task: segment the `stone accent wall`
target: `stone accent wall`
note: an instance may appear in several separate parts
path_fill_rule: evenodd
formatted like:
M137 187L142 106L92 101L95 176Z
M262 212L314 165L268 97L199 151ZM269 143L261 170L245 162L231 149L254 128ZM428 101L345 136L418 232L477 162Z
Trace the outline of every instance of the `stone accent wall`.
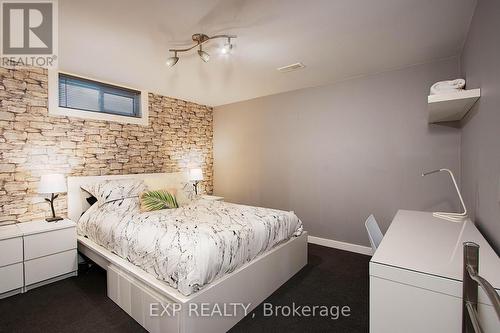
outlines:
M48 116L48 82L47 71L42 69L7 69L0 66L0 221L15 219L21 222L50 216L50 208L41 195L36 193L40 175L48 173L63 173L67 175L98 175L167 172L175 172L191 167L202 167L205 178L201 188L207 193L213 193L213 146L213 111L210 107L149 93L149 126L145 126L112 122L53 116ZM66 195L55 201L59 214L66 214Z

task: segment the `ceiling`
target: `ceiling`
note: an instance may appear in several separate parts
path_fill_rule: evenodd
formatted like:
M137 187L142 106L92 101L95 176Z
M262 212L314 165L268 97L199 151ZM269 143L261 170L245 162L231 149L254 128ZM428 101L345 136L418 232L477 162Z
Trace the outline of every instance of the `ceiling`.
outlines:
M358 76L365 75L458 55L461 50L475 6L476 0L224 0L144 0L59 0L59 64L61 70L203 104L215 106L272 94L335 82ZM169 48L190 45L191 34L198 32L209 34L228 33L237 35L233 54L226 56L218 53L219 41L205 48L212 56L210 62L205 63L193 52L182 56L174 68L165 66ZM276 68L300 61L306 65L306 69L285 73L278 72Z

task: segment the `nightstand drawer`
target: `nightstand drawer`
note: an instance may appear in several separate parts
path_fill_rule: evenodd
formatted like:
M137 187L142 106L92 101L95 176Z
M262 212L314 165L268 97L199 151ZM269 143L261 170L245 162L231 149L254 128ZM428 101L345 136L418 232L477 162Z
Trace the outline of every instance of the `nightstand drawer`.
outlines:
M23 242L22 237L15 237L17 238L12 238L0 240L0 267L16 263L19 263L23 261Z
M0 294L16 289L23 287L24 284L23 279L23 263L19 263L17 264L11 265L0 268Z
M73 227L57 230L29 235L24 237L24 259L29 260L65 251L73 249L76 249L77 245L76 236L76 229Z
M25 277L25 284L26 286L55 277L68 273L73 272L77 270L77 249L55 254L44 257L31 260L24 263Z

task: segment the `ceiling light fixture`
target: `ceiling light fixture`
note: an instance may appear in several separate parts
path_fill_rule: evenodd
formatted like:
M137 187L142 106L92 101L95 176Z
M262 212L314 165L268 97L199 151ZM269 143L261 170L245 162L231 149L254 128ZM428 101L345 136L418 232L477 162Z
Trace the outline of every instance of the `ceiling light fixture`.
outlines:
M221 38L226 38L227 42L224 46L221 52L225 54L229 53L232 50L233 46L231 43L231 38L238 38L234 35L216 35L210 37L204 34L198 33L193 35L192 34L192 39L196 44L190 47L183 49L170 49L169 52L174 52L174 56L167 59L166 64L167 66L172 67L178 62L179 58L176 53L180 53L187 52L199 46L198 54L204 62L208 62L210 58L210 55L202 49L202 45L206 43L211 40Z

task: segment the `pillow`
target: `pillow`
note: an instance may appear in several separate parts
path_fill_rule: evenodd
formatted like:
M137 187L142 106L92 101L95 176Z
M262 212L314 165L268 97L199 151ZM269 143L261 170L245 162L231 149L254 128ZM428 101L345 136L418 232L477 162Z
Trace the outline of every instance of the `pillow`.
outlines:
M187 175L180 172L171 174L169 177L152 178L154 177L148 178L144 180L149 190L165 190L165 189L176 196L177 203L181 206L187 205L193 201L194 197L194 189L192 183L187 181ZM174 193L169 189L174 188L176 192Z
M132 179L123 179L121 180L108 180L81 186L82 189L94 196L97 200L100 206L105 203L127 198L137 197L148 188L146 186L142 180Z
M140 208L141 212L146 212L166 209L177 208L179 207L175 195L172 191L166 190L156 190L152 191L143 192L140 197Z

